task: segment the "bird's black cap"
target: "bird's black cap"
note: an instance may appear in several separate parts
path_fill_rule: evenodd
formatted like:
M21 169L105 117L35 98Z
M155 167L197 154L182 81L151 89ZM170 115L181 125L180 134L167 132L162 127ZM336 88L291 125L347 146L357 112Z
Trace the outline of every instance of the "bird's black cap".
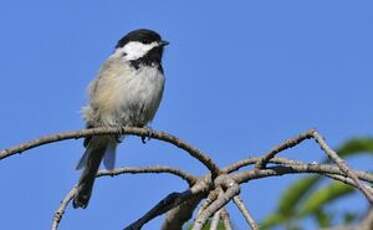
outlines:
M119 48L125 46L128 42L132 41L136 41L141 42L145 44L149 44L153 42L161 42L162 40L160 35L154 31L147 29L138 29L133 31L132 31L120 39L115 47L115 48Z

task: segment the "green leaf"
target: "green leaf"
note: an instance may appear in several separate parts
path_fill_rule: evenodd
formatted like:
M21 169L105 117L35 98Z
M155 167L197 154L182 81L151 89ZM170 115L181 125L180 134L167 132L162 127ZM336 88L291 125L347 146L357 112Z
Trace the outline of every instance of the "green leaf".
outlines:
M324 177L317 175L305 177L293 183L287 190L283 192L278 202L278 205L275 213L266 217L263 222L265 229L278 225L287 226L294 221L298 221L307 216L312 215L314 216L319 225L327 225L332 218L331 213L323 213L323 207L334 200L352 193L355 191L352 188L344 184L340 183L334 182L318 190L313 189ZM337 149L338 156L347 157L362 154L373 154L373 137L361 137L350 139ZM329 162L326 157L323 163L327 163ZM345 218L349 221L349 217Z
M225 230L224 223L221 219L218 224L218 225L217 229L220 230ZM210 221L201 229L204 230L208 230L210 229L211 221Z
M312 189L317 183L320 179L320 176L316 175L307 176L295 182L284 192L279 200L279 202L276 213L268 216L264 219L260 227L264 229L268 229L271 227L282 224L291 222L292 219L296 217L296 207L300 202Z
M290 217L294 215L297 204L299 204L302 199L310 192L312 188L316 185L320 178L320 176L316 175L311 175L313 176L308 176L301 179L292 184L287 190L283 193L278 206L277 212L282 214L282 215Z
M331 214L327 213L322 209L315 211L314 216L320 228L325 228L330 227L332 222L332 218Z
M350 224L355 221L358 217L359 216L355 213L349 212L345 212L347 213L344 213L343 217L343 221L344 225L346 225Z
M264 230L269 229L277 225L284 223L287 219L286 217L280 214L273 214L269 216L268 216L264 219L260 225L260 228Z
M320 189L309 195L309 196L305 202L304 202L302 210L300 211L301 215L315 214L318 210L320 210L327 204L337 199L350 194L354 192L355 190L350 186L344 184L340 182L332 182L327 186Z
M337 151L338 155L342 157L344 157L357 154L358 153L367 153L372 154L373 152L373 138L371 137L362 137L358 138L354 138L344 143Z

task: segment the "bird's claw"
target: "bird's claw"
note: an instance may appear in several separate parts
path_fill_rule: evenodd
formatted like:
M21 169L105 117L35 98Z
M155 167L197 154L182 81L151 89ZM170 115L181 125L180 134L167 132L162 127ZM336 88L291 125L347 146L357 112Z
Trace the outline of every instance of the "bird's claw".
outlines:
M146 144L147 141L150 141L152 136L153 136L154 132L154 130L152 128L148 127L143 127L145 128L147 133L143 136L141 138L143 144Z
M116 135L115 138L116 143L118 143L118 144L122 143L122 137L120 135Z

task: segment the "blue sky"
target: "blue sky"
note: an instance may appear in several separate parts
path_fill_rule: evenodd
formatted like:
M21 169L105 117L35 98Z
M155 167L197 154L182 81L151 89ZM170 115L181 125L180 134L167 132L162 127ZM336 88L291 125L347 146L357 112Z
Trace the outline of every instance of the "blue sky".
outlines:
M86 86L94 77L100 65L111 52L117 40L130 30L145 27L159 31L170 43L164 56L164 67L167 79L163 101L152 127L170 132L192 143L210 155L219 165L223 166L251 155L260 155L284 139L312 127L320 129L332 146L336 146L351 136L373 135L372 77L373 71L373 3L369 1L251 1L138 1L24 1L0 1L0 106L0 149L45 134L79 129L84 126L78 110L86 101ZM0 161L0 209L2 229L48 229L54 211L65 194L77 181L80 173L73 169L83 151L82 140L72 140L41 147L25 154ZM68 208L60 229L119 229L139 217L160 199L170 192L184 190L187 186L176 177L162 175L126 175L98 180L90 205L85 211ZM197 175L203 175L207 170L198 162L172 147L153 140L144 146L138 138L129 137L119 148L118 166L143 166L159 164L180 167ZM242 196L247 202L255 218L260 219L272 211L281 192L299 176L287 176L249 183L242 187ZM322 154L316 145L307 143L282 156L310 161L322 159ZM353 207L356 211L367 206L361 195L356 195L340 207ZM365 157L351 162L356 168L367 169L373 159ZM230 206L237 229L245 229L237 211ZM157 229L162 221L162 216L146 225L144 229Z

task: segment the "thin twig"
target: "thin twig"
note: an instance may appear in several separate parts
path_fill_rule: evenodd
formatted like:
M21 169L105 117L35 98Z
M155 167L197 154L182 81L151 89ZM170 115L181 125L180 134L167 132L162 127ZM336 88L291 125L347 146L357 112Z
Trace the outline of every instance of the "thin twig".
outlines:
M110 171L106 170L101 170L97 173L97 177L111 176L115 176L123 174L132 174L155 173L168 173L179 177L185 180L190 184L194 184L196 182L196 178L181 170L166 166L150 166L146 167L128 167L118 168ZM76 186L74 186L61 202L60 206L59 206L54 215L52 225L52 230L57 230L60 222L63 216L68 205L74 197L76 193Z
M265 155L261 160L256 163L256 168L259 169L264 168L269 161L277 154L287 149L295 146L307 139L313 138L316 141L327 156L336 163L336 164L341 170L344 173L348 176L355 182L356 186L364 195L372 206L373 204L373 194L362 185L354 171L350 169L346 162L341 158L338 155L333 149L329 147L320 133L314 129L310 129L310 130L295 137L289 139L277 146Z
M210 191L207 198L204 201L201 206L198 210L196 216L198 217L209 205L217 199L220 192L217 187L217 189Z
M187 191L186 191L182 193L172 193L168 195L157 204L149 211L142 217L135 221L135 222L124 228L124 230L138 230L142 228L144 224L145 224L154 218L166 212L189 198L193 195L188 189Z
M219 210L216 212L215 212L211 221L210 228L210 230L217 230L218 228L221 216L221 209Z
M79 138L97 135L106 135L110 134L125 135L133 135L142 137L150 135L149 134L149 130L144 128L128 127L123 127L119 128L100 128L84 129L76 131L66 132L59 133L41 137L6 149L0 151L0 160L36 147L47 144L51 143L65 140L70 139L79 139ZM212 160L208 155L203 153L198 149L188 144L182 140L168 133L154 131L150 133L151 138L164 141L186 151L190 155L198 160L202 163L211 171L213 178L220 174L220 169Z
M179 177L187 182L191 187L197 180L197 178L190 174L184 171L179 169L166 166L148 166L146 167L128 167L118 168L111 170L100 170L97 175L97 177L108 176L114 176L122 174L132 174L151 173L167 173L172 174Z
M60 222L61 222L63 216L68 205L74 197L77 191L76 186L74 186L67 194L61 202L60 205L56 211L53 218L51 230L57 230Z
M230 173L238 170L246 166L255 164L259 161L262 160L262 157L249 157L249 158L238 161L222 169L223 173ZM280 157L272 157L274 158L270 159L268 163L277 164L303 164L303 162L294 160L292 160Z
M98 173L97 177L118 175L126 173L169 173L177 176L187 181L190 188L180 193L171 193L156 205L142 217L125 229L139 229L145 224L157 216L168 212L165 229L177 229L191 217L193 211L201 200L208 196L205 203L201 208L192 230L200 230L209 218L214 214L214 219L222 218L226 229L231 229L229 217L224 207L232 198L241 208L246 218L250 221L252 227L255 222L247 216L248 211L236 197L240 191L240 184L245 183L250 180L295 173L317 173L355 187L364 193L371 205L373 201L373 188L359 180L363 180L373 184L373 174L361 171L352 170L337 154L334 150L330 148L323 138L316 130L312 129L302 134L287 140L273 149L262 157L244 159L226 167L222 170L204 153L173 135L162 132L155 132L149 133L148 129L127 127L125 128L105 128L85 129L77 131L60 133L43 137L6 149L0 151L0 160L42 145L69 139L76 139L96 135L111 135L116 134L125 135L146 136L150 135L154 139L164 141L182 149L206 166L210 171L206 176L199 178L181 170L163 166L157 166L141 168L133 167L121 168L109 171L103 170ZM303 141L310 138L314 139L325 153L336 163L337 167L329 164L305 164L299 161L295 161L277 157L276 154L299 144ZM76 194L75 186L61 202L53 218L52 229L57 230L59 224L69 203ZM256 167L252 170L240 172L234 172L241 168L254 163ZM267 167L269 162L280 166ZM222 191L216 197L215 191Z
M163 199L157 204L149 211L143 216L131 224L124 228L126 230L137 230L142 228L142 226L151 220L160 215L165 213L173 208L194 197L202 194L206 188L206 185L204 181L200 180L191 188L181 193L172 193L167 196Z
M353 170L351 170L347 164L343 159L339 157L337 153L331 148L329 146L325 141L321 134L316 131L317 130L312 130L312 135L316 142L319 144L321 148L330 159L333 160L340 169L343 172L352 179L355 183L357 188L363 193L370 203L372 206L373 204L373 194L362 185L358 177Z
M259 230L259 228L257 224L252 216L246 207L239 195L238 195L234 197L233 200L235 204L239 209L244 217L244 218L249 226L254 230Z
M304 165L290 165L286 166L278 166L272 167L265 169L260 170L256 169L250 170L248 171L235 173L231 175L232 179L236 181L239 184L245 183L251 180L268 177L275 176L281 176L286 174L305 173L315 173L326 176L325 174L333 174L333 172L326 170L321 169L317 167L311 168ZM334 177L333 179L346 183L356 188L356 183L352 180L340 180L340 177ZM365 179L368 183L373 183L373 179L372 181L370 177L373 176L368 177L360 177Z
M203 212L207 208L217 199L222 199L223 197L224 192L221 186L219 186L217 187L209 193L209 196L201 207L198 211L197 216L196 214L196 219L199 219ZM211 221L210 226L210 230L216 230L218 226L220 220L221 210L223 209L219 209L219 210L215 212Z
M227 190L220 196L203 211L200 216L198 216L193 226L192 230L201 230L203 226L206 222L209 217L217 211L228 203L235 195L239 194L240 190L240 186L228 175L222 175L218 177L217 177L215 181L216 186L223 186L223 188Z
M328 174L334 174L344 176L346 175L337 167L333 165L329 164L305 163L301 163L300 161L296 161L288 160L284 158L278 158L276 157L272 159L271 158L270 163L279 164L285 167L289 167L295 170L297 172L288 172L291 173L315 173L323 175ZM373 183L373 174L364 171L354 170L355 174L357 175L359 179L368 182ZM237 170L236 166L240 167L243 164L236 164L236 163L224 168L222 172L233 172ZM254 164L262 158L257 157L255 158L251 158L241 162L252 164ZM256 173L252 170L240 172L246 175L246 173L250 174L254 174ZM260 175L264 172L261 172L257 175Z
M325 174L325 176L330 178L336 181L338 181L348 185L353 185L351 186L357 187L356 183L350 178L345 176L343 176L332 174ZM373 193L373 188L368 185L369 184L363 183L362 185L368 190L372 193Z
M292 138L290 138L285 141L279 145L275 147L270 151L264 155L261 160L256 163L256 168L261 169L261 168L265 168L266 164L277 154L285 150L293 147L297 145L303 141L307 139L312 138L312 133L314 130L312 129L307 131L306 132Z
M232 230L232 226L229 214L225 208L222 208L221 215L222 220L223 218L223 222L225 230Z
M206 197L206 193L201 193L198 195L194 196L167 212L166 217L162 225L162 230L182 230L185 223L192 218L193 213L195 209L202 199Z

